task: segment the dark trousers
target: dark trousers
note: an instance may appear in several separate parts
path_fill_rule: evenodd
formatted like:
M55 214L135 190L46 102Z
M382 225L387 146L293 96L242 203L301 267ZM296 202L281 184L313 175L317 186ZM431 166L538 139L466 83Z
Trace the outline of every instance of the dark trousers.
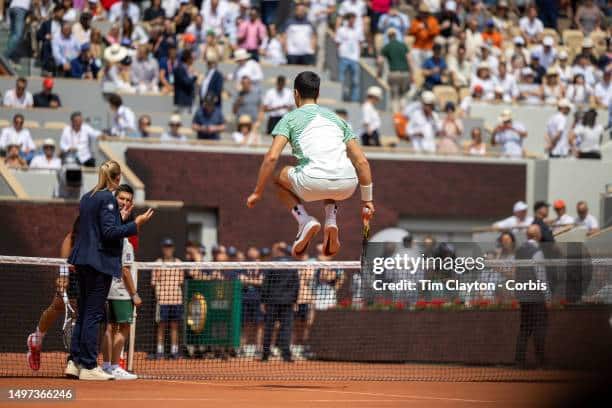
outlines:
M70 357L72 361L87 369L91 369L97 366L99 323L104 320L105 312L105 303L112 280L112 276L98 271L88 266L76 266L79 279L78 316L73 330L70 353Z
M280 327L276 343L281 350L283 358L291 358L290 345L293 321L293 304L267 304L264 319L264 328L263 351L264 356L268 356L270 353L270 348L273 330L276 321L279 321Z
M302 55L289 55L287 56L287 60L289 65L314 65L315 63L315 55L313 54L304 54Z
M547 325L547 312L545 303L540 302L536 303L526 302L520 302L520 327L517 339L515 361L520 364L524 364L526 360L526 352L528 340L533 334L535 350L537 364L541 366L544 362L544 353Z
M361 134L362 145L367 146L381 146L381 144L379 138L379 134L377 130L369 134L365 132Z

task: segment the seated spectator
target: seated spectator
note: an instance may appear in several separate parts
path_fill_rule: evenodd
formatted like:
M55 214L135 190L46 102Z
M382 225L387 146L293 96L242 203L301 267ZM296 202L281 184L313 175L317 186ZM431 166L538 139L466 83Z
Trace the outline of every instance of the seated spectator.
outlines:
M410 35L414 36L415 38L412 51L413 63L415 67L421 67L426 60L426 59L430 57L434 42L435 37L440 34L440 27L435 17L430 14L429 8L425 3L421 3L417 15L413 21L410 28Z
M200 13L203 18L204 25L215 32L215 37L224 35L226 30L229 30L231 25L232 30L235 31L234 35L237 36L238 24L237 16L230 16L237 13L233 13L229 10L230 6L227 2L216 0L211 0L202 4ZM249 3L247 7L251 5ZM235 42L236 38L233 39Z
M605 68L603 78L595 87L594 91L595 101L597 105L603 108L608 107L612 102L612 83L611 79L612 75L612 65Z
M189 34L193 36L195 41L194 44L196 50L195 55L205 55L202 48L206 44L207 40L207 36L208 28L204 24L203 18L201 14L196 14L194 21L185 29L185 34Z
M88 79L97 79L97 77L101 67L98 61L93 57L90 43L81 44L81 48L79 56L71 61L71 78Z
M409 17L405 14L400 12L397 7L392 5L390 8L388 13L382 15L378 21L377 27L379 32L383 33L383 44L387 45L390 40L389 36L391 31L394 32L396 40L399 36L402 40L404 36L408 34L410 25ZM458 20L456 20L457 26L458 28Z
M478 26L478 22L477 18L472 16L473 17L467 17L467 20L464 31L463 31L458 34L458 38L465 43L468 58L472 60L478 52L479 48L484 44L480 30Z
M508 3L506 0L501 0L497 2L497 6L493 15L492 18L496 26L500 31L502 35L507 36L511 34L511 27L515 25L516 21L515 19L516 15L513 14L511 15Z
M178 111L183 112L191 113L195 98L197 83L199 78L198 74L193 66L194 61L192 52L189 50L183 50L180 58L180 62L176 67L174 71L174 105Z
M91 40L90 45L90 50L92 58L96 61L96 66L101 67L102 65L103 58L104 54L103 53L105 45L104 44L104 40L102 34L100 30L96 28L92 28L91 37L90 35Z
M51 41L53 57L55 63L56 71L59 76L70 77L71 69L71 61L79 55L81 47L77 39L72 36L72 27L70 23L64 21L60 35L53 37Z
M251 79L247 76L243 76L241 80L241 87L239 93L238 93L234 102L232 112L238 118L243 115L248 115L255 124L254 128L258 128L259 117L262 103L261 93L258 88L253 87Z
M457 2L452 0L445 2L443 11L440 14L438 19L440 26L440 35L447 39L449 39L461 31L461 23L457 14Z
M213 30L208 30L206 34L206 41L204 45L203 43L202 50L202 55L206 55L210 51L215 52L220 62L223 58L225 48L223 44L219 41L215 35Z
M73 1L71 0L62 0L61 2L65 10L63 18L63 21L68 22L72 25L76 22L78 14L77 10L73 7Z
M337 29L334 39L338 48L338 81L343 88L346 83L345 78L348 70L350 74L350 85L348 92L350 101L355 102L359 101L361 68L359 63L361 46L365 41L363 33L355 26L356 16L352 13L347 13L344 17L347 21ZM347 93L343 89L343 94Z
M220 140L220 132L225 131L225 121L221 109L217 104L217 100L216 96L212 94L208 94L203 100L200 107L194 116L192 123L192 128L197 134L197 138L201 140Z
M536 52L532 52L530 56L530 61L527 67L531 68L534 73L534 82L537 84L541 84L544 77L546 73L546 69L541 65L539 59L540 55Z
M256 61L250 58L250 54L244 49L239 49L234 52L234 59L237 65L237 66L234 72L229 78L235 80L237 89L240 88L241 81L244 76L248 76L250 79L253 86L259 88L260 85L264 78L263 72L259 63Z
M532 3L527 9L527 14L519 20L519 27L528 44L530 45L539 43L544 30L544 26L541 20L536 16L538 15L536 6Z
M379 76L382 77L383 61L386 60L388 67L387 82L391 91L391 99L393 111L399 111L401 99L405 93L409 91L410 87L409 52L408 48L403 41L398 39L398 34L395 28L391 27L386 32L388 40L386 44L382 49L377 61Z
M362 145L367 146L373 145L374 146L379 146L381 145L379 137L380 137L381 118L375 106L379 103L383 96L382 89L376 86L368 87L366 99L362 105L362 123L363 127L361 137Z
M271 135L273 130L276 125L284 115L295 107L295 103L293 93L286 85L286 78L280 74L277 78L275 87L268 90L265 94L263 100L263 111L268 114L268 120L266 128L266 133Z
M441 134L437 146L437 152L444 154L455 154L460 152L459 145L459 141L463 134L463 125L462 120L455 115L455 104L449 101L444 108L446 115L442 121L441 126Z
M470 155L477 156L482 156L486 155L486 145L482 139L482 132L480 128L474 127L470 133L471 139L470 143L466 146L466 153Z
M561 99L557 105L558 111L548 121L546 127L545 146L545 150L551 158L565 157L569 155L570 151L570 142L569 138L570 124L569 114L571 110L571 103L566 99Z
M559 76L560 80L564 86L568 85L573 81L572 68L568 63L569 60L567 52L564 50L560 50L558 58L558 63L556 66Z
M161 93L170 93L174 91L174 71L179 62L177 57L178 53L177 49L176 44L169 44L167 50L167 57L163 57L159 59L159 80L161 88Z
M600 25L601 20L605 18L602 12L593 0L585 0L578 6L574 15L574 22L578 28L586 36L590 35L591 32L597 29Z
M565 93L565 89L559 80L558 71L554 67L550 67L547 71L544 81L542 85L542 94L544 99L544 103L551 105L556 105L558 101L562 99Z
M146 44L149 38L145 30L139 25L135 26L131 18L125 16L121 21L121 32L120 43L125 46L132 48L136 47L141 44Z
M61 159L55 155L55 149L56 147L54 139L48 138L44 140L42 147L43 147L43 153L38 155L34 156L30 164L30 169L54 170L58 170L62 167Z
M588 55L584 54L581 54L577 56L573 66L572 67L572 74L575 75L579 74L583 75L586 84L593 87L597 81L597 75L596 68L590 60Z
M238 47L246 50L255 61L259 61L259 49L266 39L267 35L267 31L266 28L262 22L258 12L256 8L251 8L248 14L248 18L243 20L239 23L238 30L237 43Z
M317 38L315 29L308 20L306 14L306 8L304 3L298 3L295 8L295 15L287 20L283 29L284 39L288 64L297 65L315 65L315 53L317 46Z
M588 204L584 201L579 201L576 206L577 216L575 219L575 225L578 226L587 228L587 235L591 235L599 231L599 225L597 219L593 215L589 214Z
M565 95L568 100L573 104L580 106L578 107L589 105L592 94L592 88L586 83L582 74L579 73L574 75L573 82L567 88Z
M570 134L570 142L575 148L577 157L585 159L601 159L601 144L603 140L604 130L603 126L597 123L597 111L594 109L590 109L582 115L581 123L575 125Z
M7 107L16 108L27 108L33 106L33 98L31 93L27 91L27 81L24 77L19 77L16 81L15 89L6 90L3 100L3 105Z
M491 145L502 144L502 154L507 157L516 158L524 157L525 153L523 147L523 141L527 136L526 128L520 122L513 121L512 117L512 113L508 108L502 112L499 118L499 123L493 131L491 141Z
M512 61L517 64L516 68L520 69L526 66L530 55L529 50L525 46L525 39L521 36L515 36L513 40L514 48L507 48L505 52L505 56L507 60Z
M157 93L159 90L158 84L159 78L159 66L157 60L155 60L149 52L149 44L140 44L137 50L136 57L133 62L131 68L131 76L132 86L140 93L145 93L150 92Z
M107 64L104 68L104 74L102 80L102 88L105 93L120 92L133 93L135 91L131 84L131 66L132 60L128 53L128 49L118 44L114 44L104 50L104 58Z
M466 87L469 85L470 78L472 75L472 65L466 54L466 46L461 42L456 48L455 55L450 56L448 59L448 69L450 76L452 85L457 88Z
M189 0L179 0L179 8L172 20L175 28L175 32L178 34L184 34L186 29L191 23L193 15L198 11L194 7L192 12L192 6Z
M476 68L476 75L471 80L471 86L472 92L478 86L482 91L482 101L491 101L494 97L494 91L496 84L494 79L491 74L491 70L489 64L485 61L481 61Z
M492 51L490 44L484 41L479 48L480 53L474 60L473 68L476 70L482 63L486 63L488 65L491 75L494 76L498 74L498 68L500 64L500 60Z
M483 87L480 85L476 85L472 87L471 94L464 97L460 104L459 109L459 116L464 117L470 117L471 112L471 108L474 102L478 102L483 100L482 95L483 97Z
M92 16L89 11L83 11L79 18L79 22L75 23L72 27L72 34L79 44L82 45L86 43L90 43L91 39L91 26Z
M495 81L495 87L501 89L501 100L506 103L513 102L517 100L519 96L519 92L515 76L507 73L507 68L506 64L501 63L498 68L498 75Z
M551 67L555 64L557 57L557 53L553 46L554 46L554 39L550 36L545 36L542 41L542 45L538 46L534 49L533 53L538 56L539 63L545 70Z
M262 57L264 62L271 65L283 65L287 63L287 58L286 58L282 43L275 24L270 24L268 27L268 35L262 44L259 53Z
M6 155L4 159L4 163L7 168L11 169L20 170L24 170L28 168L27 162L20 155L20 150L18 144L12 143L7 146Z
M143 22L147 23L151 25L158 25L162 24L165 18L166 14L164 9L161 5L162 1L160 0L152 0L149 7L144 10L143 17Z
M70 117L71 124L66 126L63 131L60 140L60 148L63 159L68 155L73 155L80 165L88 167L95 167L95 160L90 149L91 141L96 139L104 134L100 131L93 128L88 124L83 122L82 113L77 111L72 113Z
M513 215L509 217L499 221L495 222L493 225L494 228L504 230L514 230L513 232L520 228L526 228L533 223L533 217L527 215L528 206L524 201L519 201L514 204L513 209Z
M118 22L127 15L134 23L138 23L140 19L140 11L139 7L130 0L121 0L114 3L110 8L108 15L108 20L111 22Z
M543 94L541 86L535 82L535 73L530 67L526 67L521 70L521 79L518 85L519 96L519 100L526 104L535 105L540 105L543 101Z
M111 25L111 26L104 37L104 43L107 45L121 45L121 27L119 23L118 22Z
M441 130L441 124L436 113L434 112L435 96L431 91L424 91L421 96L421 103L419 108L413 112L409 119L407 129L407 133L410 138L414 150L418 152L423 152L434 153L436 148L435 138Z
M424 88L428 90L432 90L434 86L443 84L447 68L446 62L442 54L442 45L438 44L434 44L432 49L433 51L433 55L425 60L422 66L422 70L425 77Z
M555 219L552 224L553 226L553 231L558 231L562 227L569 226L574 224L574 218L567 214L566 205L563 199L558 199L553 202L553 208L557 215Z
M503 41L503 37L501 33L497 29L494 19L489 19L486 24L486 28L481 35L484 42L490 44L499 49L501 49Z
M260 135L253 127L253 123L250 116L246 115L241 115L238 120L237 131L232 134L232 138L235 143L248 146L261 144L261 139Z
M52 92L54 83L52 78L45 78L42 83L43 89L33 97L34 107L41 108L56 108L61 107L61 101L58 95Z
M141 115L138 119L138 127L137 131L134 135L134 137L142 138L146 138L150 137L151 116L144 114L146 115Z
M20 113L13 115L12 125L3 129L0 135L0 150L8 151L9 144L18 146L21 155L25 157L27 161L32 159L36 147L32 139L30 132L27 128L24 128L24 116Z
M187 136L180 133L180 129L182 125L182 121L179 114L173 114L170 118L168 125L168 130L161 135L161 140L167 142L182 142L187 141Z
M109 107L112 113L112 125L109 133L113 136L125 137L136 131L137 126L136 125L135 114L130 108L124 105L121 97L117 94L111 94L108 98Z

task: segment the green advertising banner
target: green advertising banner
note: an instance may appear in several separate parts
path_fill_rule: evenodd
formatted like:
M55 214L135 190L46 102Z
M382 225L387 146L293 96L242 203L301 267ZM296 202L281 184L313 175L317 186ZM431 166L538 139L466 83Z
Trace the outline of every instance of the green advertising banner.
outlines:
M240 344L241 330L241 314L242 286L239 280L227 281L215 281L187 280L186 284L185 297L185 339L187 345L217 345L238 348Z

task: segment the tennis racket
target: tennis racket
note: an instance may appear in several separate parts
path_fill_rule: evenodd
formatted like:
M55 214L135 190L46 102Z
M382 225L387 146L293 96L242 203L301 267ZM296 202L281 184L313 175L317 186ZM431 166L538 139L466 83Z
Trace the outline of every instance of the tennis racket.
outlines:
M74 327L76 323L76 314L69 301L66 291L64 289L62 296L63 301L65 306L65 315L63 324L62 329L62 337L65 349L70 351L71 340Z

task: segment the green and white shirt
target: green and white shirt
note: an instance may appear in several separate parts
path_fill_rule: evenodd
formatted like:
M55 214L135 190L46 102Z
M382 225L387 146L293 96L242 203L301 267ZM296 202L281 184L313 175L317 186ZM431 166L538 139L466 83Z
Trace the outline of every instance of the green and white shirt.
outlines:
M311 178L328 179L345 179L356 178L356 171L347 155L346 144L355 137L350 125L330 110L315 104L307 104L284 115L272 131L272 135L286 137L292 146L293 154L298 160L295 172L302 172Z
M109 300L130 300L131 298L123 281L121 277L119 278L113 278L112 280L110 289L107 298ZM135 281L135 271L131 267L134 260L134 251L133 247L127 238L124 238L122 256L122 267L129 267L131 271L133 281Z

